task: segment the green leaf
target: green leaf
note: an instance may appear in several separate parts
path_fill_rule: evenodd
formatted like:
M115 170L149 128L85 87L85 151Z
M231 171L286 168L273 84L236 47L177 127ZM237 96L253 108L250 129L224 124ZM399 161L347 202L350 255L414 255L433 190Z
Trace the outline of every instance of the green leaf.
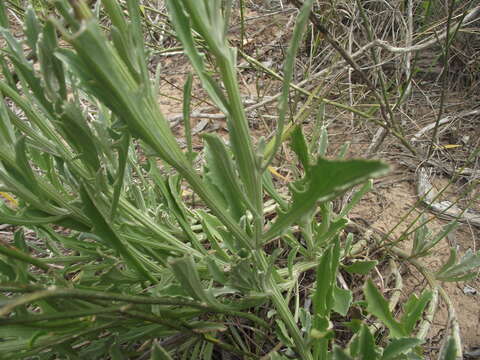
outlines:
M35 225L56 223L61 220L65 218L65 216L50 216L46 213L45 216L33 216L23 213L19 216L10 215L5 213L0 210L0 223L15 225Z
M6 243L0 242L0 254L2 254L9 258L17 260L27 264L31 264L36 266L46 271L50 270L50 266L46 264L40 260L27 254L12 246Z
M114 190L111 208L111 218L115 219L116 212L123 187L125 178L125 172L128 158L128 154L131 140L129 132L124 132L119 142L116 146L118 153L118 166L115 180L114 185Z
M310 157L307 144L304 136L300 126L296 125L291 135L291 141L290 143L293 150L297 156L301 163L305 171L305 172L309 172L310 168Z
M344 351L339 347L335 345L333 349L333 360L353 360L353 358L351 357Z
M456 229L459 225L458 221L455 220L444 226L440 232L432 239L430 233L426 234L429 236L424 239L421 238L421 236L417 237L417 230L415 233L414 242L411 255L415 257L418 257L427 255L429 251L452 231Z
M123 61L136 81L142 81L140 71L137 65L136 56L136 52L134 49L133 41L129 30L130 26L127 26L127 30L125 32L121 32L117 27L111 27L111 37L116 50Z
M333 212L331 206L331 202L326 203L322 203L320 207L321 207L322 217L322 222L317 228L317 232L315 241L317 246L321 246L331 240L331 238L337 235L348 225L349 221L347 218L338 218L334 221L330 222Z
M150 360L173 360L173 359L167 351L160 345L156 342L154 342L151 349L151 353Z
M118 1L114 0L102 0L102 3L112 23L121 33L126 34L128 29L127 28L127 24L123 15L122 10Z
M350 307L353 298L352 294L353 293L349 290L342 289L336 286L334 286L333 293L334 301L333 310L343 316L346 316Z
M233 163L225 145L218 135L214 134L207 134L202 137L207 141L206 157L207 165L209 170L208 174L214 184L215 184L226 200L233 217L238 221L245 213L245 207L249 204L248 199L244 196L245 192L242 188L238 176L235 171Z
M167 3L169 14L176 30L176 34L181 41L185 52L189 58L191 63L197 74L200 78L203 86L211 98L223 113L228 113L225 97L216 83L205 69L202 57L196 48L191 31L191 26L189 18L186 15L180 1L174 0L168 0Z
M420 226L415 230L412 251L412 256L418 254L422 253L424 248L426 246L430 232L428 227L425 221L425 217L421 216L419 221L423 224Z
M57 33L53 23L51 21L47 21L44 27L42 34L38 43L38 56L45 85L47 94L51 101L61 100L66 101L67 99L67 92L65 74L62 62L54 55L58 47L57 38Z
M376 360L377 356L375 349L375 342L374 338L369 329L367 325L363 324L359 334L359 344L360 360Z
M27 42L33 53L35 54L37 41L40 33L40 25L36 16L32 8L29 6L26 11L25 18L25 34L27 38Z
M300 246L295 246L297 247L293 247L290 251L287 259L288 269L289 278L293 278L293 267L295 259L299 250Z
M314 313L315 317L323 318L327 316L329 311L328 303L329 303L328 299L331 293L332 289L332 280L331 282L332 274L332 251L334 250L330 246L324 253L320 259L317 269L316 276L316 287L315 292L313 297ZM314 328L316 328L315 321L314 323ZM324 329L318 329L321 330L326 330Z
M449 257L446 262L437 273L437 275L441 274L448 271L451 267L453 267L456 262L457 256L457 252L456 248L452 247L451 246Z
M372 260L368 261L357 261L350 265L343 266L343 269L350 273L362 274L365 275L369 273L371 269L373 269L378 263L379 262L375 260Z
M0 26L4 28L9 28L9 23L6 11L6 2L2 1L0 3Z
M192 88L193 76L190 72L184 85L183 94L183 117L185 136L187 144L187 156L190 161L193 161L194 156L192 144L191 121L190 117L191 101L191 94Z
M7 277L9 281L14 281L16 276L16 274L14 268L10 265L1 260L0 261L0 274L2 274Z
M288 207L288 202L283 199L282 195L279 194L275 188L270 171L265 171L262 175L262 182L264 190L275 200L283 211L285 211Z
M115 339L114 343L112 344L110 348L110 352L111 360L127 360L127 359L126 355L122 352L121 348L121 344L118 343L118 339Z
M297 53L302 43L302 38L308 23L309 17L314 1L312 0L305 0L301 8L294 27L291 41L290 41L285 61L283 67L283 80L281 94L278 103L278 114L277 127L272 150L263 167L264 170L269 165L276 153L281 143L284 130L285 121L287 114L291 82L293 78Z
M207 266L211 276L212 276L212 279L220 283L221 284L226 284L228 280L226 275L223 270L221 270L215 259L212 255L210 255L206 257Z
M414 329L417 322L421 318L422 314L428 303L432 298L433 293L430 291L424 291L419 299L413 293L409 298L404 307L404 314L400 321L407 335L410 335Z
M64 104L61 126L69 142L78 152L80 158L84 161L86 165L90 166L92 170L96 172L100 166L99 156L93 134L86 121L84 116L79 108L75 105L71 103Z
M294 346L292 338L289 335L289 333L285 325L280 319L275 319L277 326L275 329L275 331L279 339L287 346L292 347Z
M43 194L39 187L35 174L29 162L26 145L26 139L23 135L17 142L15 146L16 162L19 167L21 171L23 183L26 187L36 194L41 198L43 197Z
M0 91L0 147L12 147L15 142L15 136L14 129L10 120L4 98L2 93Z
M179 176L172 176L166 179L161 179L161 177L157 175L157 184L163 195L167 203L170 210L185 234L191 242L194 248L205 255L208 253L202 244L201 244L197 234L193 232L187 218L185 206L178 192L178 186ZM158 170L153 163L150 171L158 173Z
M399 339L394 339L390 341L390 342L384 350L382 360L392 360L396 358L400 355L405 354L417 346L421 345L425 340L414 338L397 338Z
M197 212L200 216L201 220L202 228L215 253L215 256L225 261L229 262L231 257L226 253L226 249L229 245L224 243L225 240L217 230L216 227L221 227L222 225L218 220L218 219L202 210L198 210ZM234 250L232 247L230 250Z
M84 186L82 186L80 190L81 197L84 205L84 209L86 214L94 225L94 232L107 243L109 244L123 256L127 262L133 266L144 278L156 283L159 282L144 266L123 241L108 221L102 212L96 208L94 191Z
M138 0L127 0L127 5L130 23L129 26L129 33L132 39L132 44L134 48L129 51L134 53L135 57L135 65L139 68L144 84L148 84L150 82L149 73L146 62L144 39L141 20L141 16L139 2ZM151 91L151 87L149 86L144 90Z
M455 340L451 335L445 345L442 349L439 359L440 360L456 360L457 358L457 350L458 352L457 345Z
M363 160L348 160L342 161L328 160L319 158L316 164L312 166L310 172L302 182L304 190L293 190L293 203L289 210L285 213L281 213L276 221L264 236L264 242L272 239L284 232L289 226L314 208L318 202L324 202L335 198L355 185L363 182L372 177L380 176L388 171L388 166L382 162Z
M318 155L322 157L326 155L328 147L328 133L327 128L326 126L322 126L320 131L320 135L318 143ZM321 112L323 107L323 112L325 110L324 103L322 103L323 105L324 106L318 111Z
M476 271L480 266L480 252L474 253L469 249L456 265L456 251L452 248L450 258L447 262L435 275L436 279L442 281L449 281L453 282L457 281L461 281L473 278L477 275Z
M201 280L194 262L191 256L187 254L183 258L169 259L169 264L173 271L176 278L187 293L194 299L218 308L223 306L215 299L213 295L206 291L202 286L202 282Z
M366 283L364 287L364 292L367 303L367 311L375 316L385 324L389 328L392 337L396 338L405 336L405 331L400 323L397 322L393 317L389 309L388 302L384 298L370 279Z

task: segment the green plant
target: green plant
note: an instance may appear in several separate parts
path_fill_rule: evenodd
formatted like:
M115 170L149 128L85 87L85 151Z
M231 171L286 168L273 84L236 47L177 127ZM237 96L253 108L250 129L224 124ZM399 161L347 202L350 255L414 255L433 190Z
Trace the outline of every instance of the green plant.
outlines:
M0 4L1 34L6 43L1 60L2 68L0 114L0 191L15 194L19 206L0 206L0 222L21 226L10 243L2 242L0 249L1 309L0 352L4 358L141 358L148 349L152 359L189 358L214 358L221 350L247 358L258 358L268 352L271 359L382 358L417 358L421 341L411 337L433 293L410 297L400 321L394 318L385 299L371 281L365 282L365 303L354 303L378 319L390 330L385 344L377 344L367 323L353 319L348 325L353 335L345 351L333 345L335 334L332 328L333 313L346 316L353 300L351 291L336 286L340 266L351 273L366 274L377 262L367 261L347 265L355 251L351 235L343 237L348 211L361 198L356 195L340 214L333 213L331 201L356 185L365 184L357 194L361 195L371 187L370 178L384 174L389 167L378 161L325 159L327 136L326 125L318 127L318 146L307 141L299 127L284 128L294 61L313 1L306 1L298 18L285 65L277 134L269 144L262 138L255 144L248 127L235 70L236 52L226 44L226 23L220 1L167 0L172 23L195 72L212 101L227 115L229 146L218 135L205 135L205 160L200 171L191 164L198 155L193 152L188 122L191 79L185 85L184 115L187 132L187 152L182 151L157 103L156 93L147 65L138 1L127 0L128 19L116 0L103 0L104 11L112 23L108 39L83 1L55 1L58 17L40 20L30 8L25 15L25 46L9 32L4 6ZM287 136L304 174L290 185L290 199L278 192L267 169ZM300 275L316 268L315 289L303 297L298 290ZM216 68L207 67L196 43L201 38ZM273 220L265 215L265 195L275 201L277 215ZM242 327L247 326L259 349L241 340ZM201 201L201 207L192 206L182 193L186 187ZM32 229L40 241L28 241L24 229ZM449 342L446 354L455 353L455 342ZM459 272L451 265L442 272ZM69 46L60 46L57 34ZM232 2L226 2L225 14Z

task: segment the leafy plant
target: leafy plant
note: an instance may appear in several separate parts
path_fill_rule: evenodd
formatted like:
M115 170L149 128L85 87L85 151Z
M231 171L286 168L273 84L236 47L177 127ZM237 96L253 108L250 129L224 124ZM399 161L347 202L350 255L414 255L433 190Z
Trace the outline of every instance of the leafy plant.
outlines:
M196 74L213 103L226 114L229 133L228 146L219 135L205 135L205 156L201 170L195 167L188 120L192 78L187 79L183 112L187 131L187 150L183 152L157 102L157 94L147 63L138 1L126 0L126 10L115 0L102 0L104 16L112 22L107 34L83 1L55 1L56 15L45 19L30 9L26 10L24 39L20 40L11 34L4 5L0 5L1 34L5 42L1 64L4 76L0 81L0 191L13 194L19 206L0 206L0 221L19 226L12 243L2 242L0 249L0 324L0 352L5 359L36 358L142 358L148 350L152 359L189 358L215 359L215 352L226 352L247 358L258 358L271 348L271 359L284 359L288 356L304 359L327 359L336 336L331 323L335 313L346 316L353 303L352 291L338 287L336 279L342 264L352 253L352 235L344 236L348 212L370 187L369 179L387 173L388 167L380 161L326 159L327 129L322 126L317 139L321 145L309 142L299 127L285 128L294 61L313 1L306 1L299 15L285 65L277 133L269 145L262 138L255 143L248 126L236 75L236 50L228 46L225 31L228 19L223 15L221 1L167 0L171 21ZM366 311L380 320L390 331L387 347L377 344L366 322L350 323L353 336L345 352L334 346L333 358L413 358L422 342L411 337L429 299L429 294L410 298L400 321L394 319L384 298L370 281L365 287ZM278 193L268 171L281 142L288 137L304 173L290 185L291 197ZM316 268L315 289L304 300L296 290L301 274ZM363 185L339 214L333 212L331 201L358 184ZM374 260L341 267L350 272L365 274L377 264ZM264 348L254 349L242 341L239 332L245 326ZM277 217L265 217L265 195L275 201ZM270 344L271 330L285 349L285 355ZM437 276L457 276L462 268L448 267ZM191 191L202 204L195 207L183 194ZM200 40L212 60L213 69L197 45ZM26 239L23 229L33 229L37 240ZM231 2L225 2L223 12L229 14Z

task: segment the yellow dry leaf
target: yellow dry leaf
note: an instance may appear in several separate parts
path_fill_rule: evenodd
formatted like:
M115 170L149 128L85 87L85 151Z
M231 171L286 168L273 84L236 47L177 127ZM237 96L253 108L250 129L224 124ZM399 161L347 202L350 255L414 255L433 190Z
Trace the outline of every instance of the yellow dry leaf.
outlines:
M276 169L271 166L268 166L268 170L275 176L283 180L284 181L288 182L288 179L276 171Z
M463 145L455 144L446 144L448 145L444 145L436 146L437 149L451 149L460 147Z
M7 202L16 207L17 205L18 207L18 201L10 195L9 194L4 192L0 192L0 197L6 200L7 200Z

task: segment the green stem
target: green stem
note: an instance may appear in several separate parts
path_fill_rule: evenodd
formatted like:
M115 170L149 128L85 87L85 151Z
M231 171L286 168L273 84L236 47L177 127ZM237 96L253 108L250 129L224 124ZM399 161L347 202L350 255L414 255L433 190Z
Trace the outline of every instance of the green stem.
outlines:
M34 322L58 320L74 318L106 314L117 312L121 310L130 307L128 306L123 305L119 306L116 306L79 311L72 311L67 313L53 314L47 314L27 316L15 317L8 318L4 319L0 319L0 325L8 325L25 324L29 324Z
M31 293L14 299L5 305L0 310L0 316L4 316L10 313L17 307L41 300L52 298L71 298L89 300L99 300L120 301L132 304L157 305L176 306L191 307L206 312L210 312L245 318L263 327L269 327L270 325L262 319L253 314L224 308L216 308L203 303L174 297L153 297L129 295L89 290L60 288L46 289L41 289L33 288ZM5 287L0 287L0 291L27 292L30 290L16 287Z

